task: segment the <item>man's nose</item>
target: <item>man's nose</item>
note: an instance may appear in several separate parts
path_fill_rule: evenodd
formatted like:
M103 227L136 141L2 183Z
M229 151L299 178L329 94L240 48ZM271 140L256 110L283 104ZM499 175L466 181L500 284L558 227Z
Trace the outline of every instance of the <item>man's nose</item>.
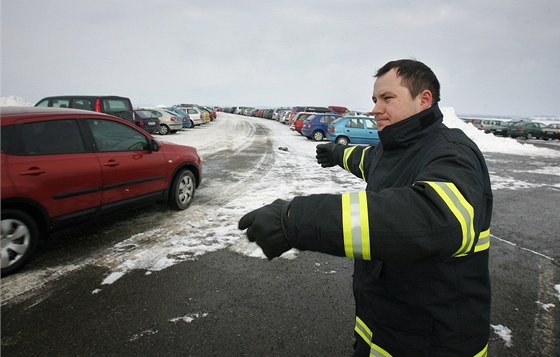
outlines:
M376 104L375 102L373 109L372 108L372 112L375 116L376 113L380 113L382 112L382 108L380 103L378 101Z

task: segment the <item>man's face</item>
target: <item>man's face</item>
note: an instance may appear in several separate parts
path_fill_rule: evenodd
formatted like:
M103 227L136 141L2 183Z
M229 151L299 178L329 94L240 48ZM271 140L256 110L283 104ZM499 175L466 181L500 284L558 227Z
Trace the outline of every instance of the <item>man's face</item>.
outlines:
M409 89L401 85L401 78L397 77L396 70L394 69L377 78L374 84L373 94L372 98L375 104L373 112L378 125L378 130L382 131L386 126L394 124L410 117L431 106L431 92L425 90L415 98L412 98ZM427 103L428 98L425 98L426 92L429 94L429 103Z

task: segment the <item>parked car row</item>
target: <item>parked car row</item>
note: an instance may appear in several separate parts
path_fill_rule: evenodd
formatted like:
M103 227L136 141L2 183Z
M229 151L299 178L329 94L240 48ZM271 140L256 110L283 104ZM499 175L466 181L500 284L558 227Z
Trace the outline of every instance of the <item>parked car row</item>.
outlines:
M483 130L487 133L491 133L498 136L510 137L514 138L521 137L528 139L536 138L545 140L552 139L560 139L560 123L554 123L547 125L543 123L525 119L526 120L503 120L483 119L461 118L464 121L471 124L477 128Z
M122 118L134 123L151 134L156 134L167 135L171 133L175 133L184 128L192 128L197 125L201 125L207 123L216 118L215 111L205 107L193 104L182 104L169 107L146 107L134 109L129 98L125 97L115 96L69 95L71 96L52 96L41 99L35 106L40 107L71 108L87 110L104 113Z
M202 179L202 162L196 148L157 140L151 134L169 134L194 125L188 114L175 107L133 108L129 98L116 96L58 96L41 99L34 107L3 107L0 112L1 140L1 248L0 270L2 277L20 269L31 259L40 241L54 232L86 223L123 211L154 203L162 203L175 210L184 210L190 206ZM203 122L210 122L210 113L202 114Z
M336 143L347 144L365 144L376 145L379 141L377 125L370 113L351 111L347 108L342 106L329 106L325 107L317 106L296 106L287 108L283 107L279 108L260 109L252 107L232 107L218 108L217 110L241 115L258 117L275 120L287 125L291 130L295 131L309 139L317 141L330 140Z

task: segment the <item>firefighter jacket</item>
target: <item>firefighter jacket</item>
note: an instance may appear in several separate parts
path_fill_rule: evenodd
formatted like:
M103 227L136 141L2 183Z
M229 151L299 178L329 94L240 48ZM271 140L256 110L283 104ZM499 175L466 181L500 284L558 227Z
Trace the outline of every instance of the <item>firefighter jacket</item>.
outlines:
M475 144L460 130L447 128L443 123L443 115L437 105L386 128L379 133L381 143L376 146L335 146L333 153L339 166L368 182L365 191L340 194L321 194L297 197L291 202L287 227L287 239L296 249L316 251L354 259L353 289L356 309L354 356L486 356L490 326L490 283L488 265L489 231L492 209L492 195L488 171L483 156Z

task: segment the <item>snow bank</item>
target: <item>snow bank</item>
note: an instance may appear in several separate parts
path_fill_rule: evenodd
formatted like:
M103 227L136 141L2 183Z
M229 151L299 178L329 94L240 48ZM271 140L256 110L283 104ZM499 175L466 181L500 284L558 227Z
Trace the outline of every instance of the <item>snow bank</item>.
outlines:
M541 156L550 156L555 157L560 155L556 150L537 147L531 144L524 144L506 137L498 137L494 135L478 129L471 124L466 123L457 117L454 108L448 107L441 108L444 118L444 124L451 128L456 128L460 129L476 143L482 152L492 152L518 155Z
M23 98L15 96L9 96L5 97L0 97L0 106L32 106L33 104L26 102Z

